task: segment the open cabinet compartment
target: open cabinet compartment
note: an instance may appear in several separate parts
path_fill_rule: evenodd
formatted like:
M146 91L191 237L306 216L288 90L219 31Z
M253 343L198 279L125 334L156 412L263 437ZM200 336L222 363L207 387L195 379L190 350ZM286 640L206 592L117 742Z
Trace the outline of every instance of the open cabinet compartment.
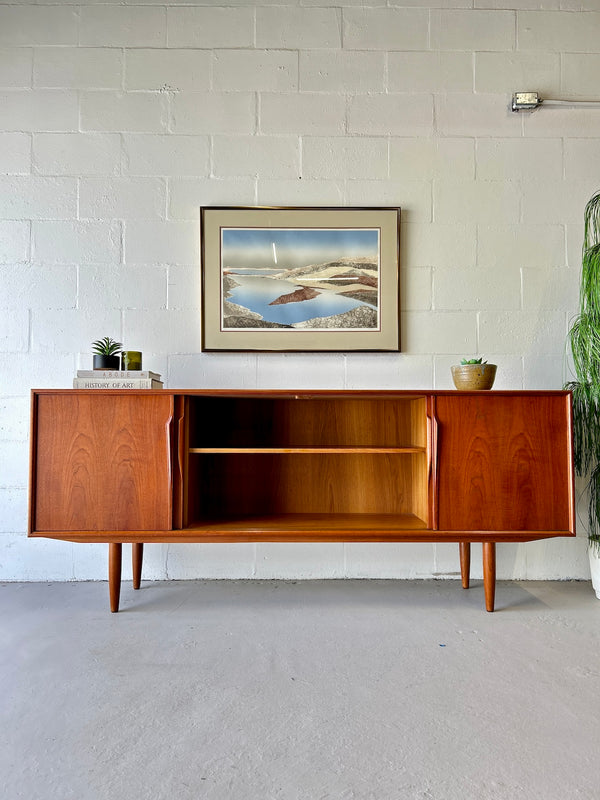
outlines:
M190 397L187 404L186 471L183 524L187 528L222 527L225 532L261 529L262 537L290 537L295 533L308 538L330 538L337 528L345 538L369 538L373 530L384 538L396 529L423 529L429 527L428 470L430 458L427 430L427 402L425 397L332 397L296 396L285 397Z

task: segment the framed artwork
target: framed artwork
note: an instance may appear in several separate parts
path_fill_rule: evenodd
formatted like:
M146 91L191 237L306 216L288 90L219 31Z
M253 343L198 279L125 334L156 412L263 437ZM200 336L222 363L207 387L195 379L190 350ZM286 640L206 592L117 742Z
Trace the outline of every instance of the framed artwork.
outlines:
M399 208L324 208L202 207L201 212L202 310L202 351L396 351L400 350Z

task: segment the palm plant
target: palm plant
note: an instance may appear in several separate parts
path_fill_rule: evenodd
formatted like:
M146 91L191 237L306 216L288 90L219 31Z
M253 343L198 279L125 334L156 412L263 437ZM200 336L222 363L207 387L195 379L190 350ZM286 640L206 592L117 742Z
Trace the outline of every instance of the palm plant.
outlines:
M580 289L580 309L569 330L568 337L576 380L567 383L565 387L573 392L573 428L574 462L577 475L589 476L588 539L596 553L600 555L600 191L587 202L584 214L584 237L582 253L582 271Z
M92 343L92 352L99 355L107 355L105 356L118 355L121 351L122 343L118 342L107 336L102 339L97 340Z

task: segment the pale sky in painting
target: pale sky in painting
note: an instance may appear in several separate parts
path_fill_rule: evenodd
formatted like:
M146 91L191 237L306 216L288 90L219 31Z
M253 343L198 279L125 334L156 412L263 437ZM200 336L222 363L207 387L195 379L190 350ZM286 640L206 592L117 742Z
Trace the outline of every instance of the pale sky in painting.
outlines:
M283 269L322 263L341 258L370 257L379 260L379 229L311 229L233 228L223 228L222 232L222 264L224 268L256 267L277 268ZM273 259L273 243L275 247L277 263Z

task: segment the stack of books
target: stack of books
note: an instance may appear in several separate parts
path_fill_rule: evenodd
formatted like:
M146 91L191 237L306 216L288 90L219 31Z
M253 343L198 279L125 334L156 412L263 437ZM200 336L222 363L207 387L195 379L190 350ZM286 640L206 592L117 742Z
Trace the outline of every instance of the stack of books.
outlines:
M146 370L131 370L127 371L117 370L78 370L73 382L73 389L162 389L163 385L160 374Z

